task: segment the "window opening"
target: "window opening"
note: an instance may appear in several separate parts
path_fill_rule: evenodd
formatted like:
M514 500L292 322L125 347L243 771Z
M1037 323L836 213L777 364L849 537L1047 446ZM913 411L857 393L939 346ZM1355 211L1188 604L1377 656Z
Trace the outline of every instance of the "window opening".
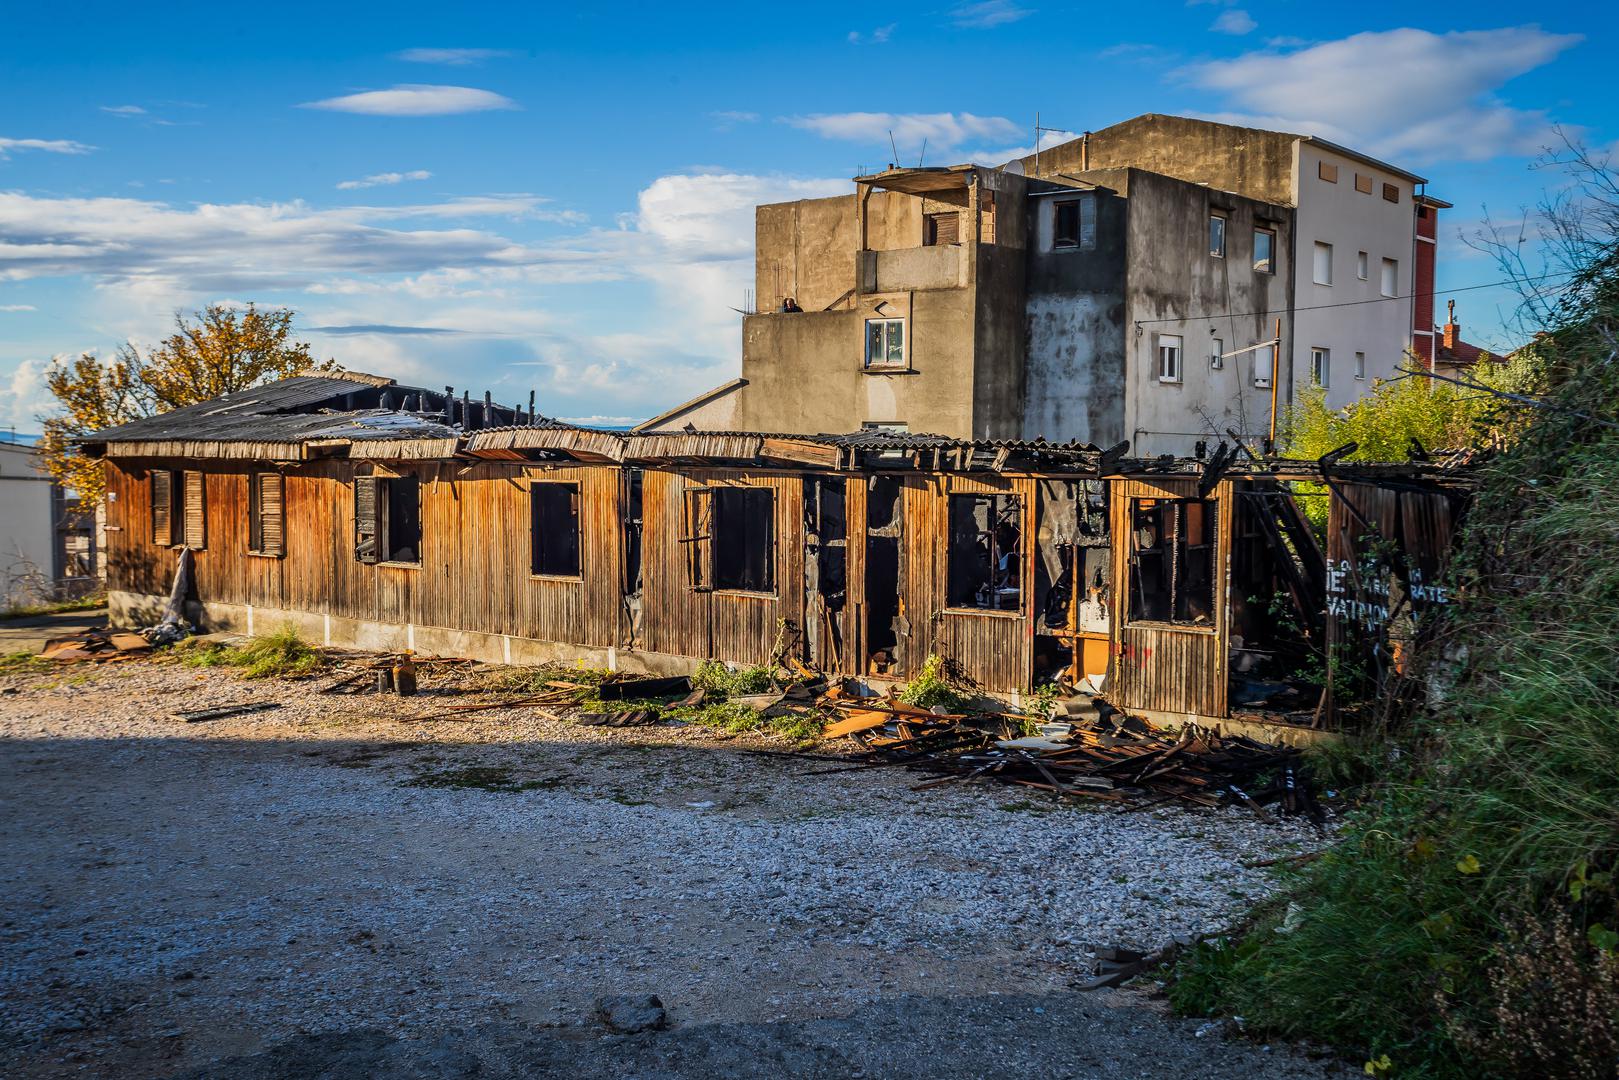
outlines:
M947 553L947 605L954 608L1017 611L1022 605L1022 499L1016 495L963 495L949 496L949 537Z
M1155 622L1192 626L1213 626L1214 614L1213 554L1217 504L1215 500L1133 499L1131 513L1129 616L1132 622Z
M581 545L578 483L534 482L530 486L531 516L531 573L541 576L577 578L581 575Z

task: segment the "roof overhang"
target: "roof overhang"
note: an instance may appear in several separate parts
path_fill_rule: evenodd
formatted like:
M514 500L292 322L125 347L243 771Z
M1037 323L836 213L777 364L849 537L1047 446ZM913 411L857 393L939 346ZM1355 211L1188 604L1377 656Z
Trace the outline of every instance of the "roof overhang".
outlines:
M868 186L951 202L965 202L967 190L977 167L969 164L943 167L896 168L853 178L855 183Z

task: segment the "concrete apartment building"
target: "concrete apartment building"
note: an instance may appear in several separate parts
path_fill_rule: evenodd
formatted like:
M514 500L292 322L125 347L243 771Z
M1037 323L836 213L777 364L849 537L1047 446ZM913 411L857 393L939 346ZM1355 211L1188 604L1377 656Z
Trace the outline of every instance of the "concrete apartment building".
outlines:
M1186 453L1235 429L1255 442L1269 432L1271 350L1239 351L1272 340L1281 321L1278 398L1283 406L1313 378L1324 382L1332 405L1347 403L1394 370L1406 348L1432 349L1431 298L1425 315L1413 309L1412 292L1431 293L1433 217L1444 204L1419 194L1422 178L1310 137L1149 114L1002 167L897 168L855 179L851 195L763 206L756 210L756 313L744 316L742 376L645 423L640 430L723 429L808 433L898 429L960 438L1078 440L1106 446L1127 438L1139 454ZM1424 231L1430 247L1414 257Z

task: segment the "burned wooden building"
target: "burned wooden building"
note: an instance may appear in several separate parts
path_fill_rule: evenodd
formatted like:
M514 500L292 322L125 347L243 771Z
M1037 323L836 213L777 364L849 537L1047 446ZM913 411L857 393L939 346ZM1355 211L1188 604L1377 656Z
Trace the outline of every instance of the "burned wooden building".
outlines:
M1334 468L1317 496L1332 503L1326 554L1299 510L1294 483L1323 481L1321 466L1253 459L1224 446L1207 459L1129 459L1121 447L966 441L912 434L629 433L568 426L522 410L347 373L298 377L91 435L84 448L107 460L110 606L121 625L148 623L169 591L179 548L193 551L193 618L208 628L260 633L289 622L313 642L467 656L511 664L573 659L617 670L678 673L709 657L749 665L787 658L874 684L911 679L934 654L981 692L1015 698L1049 682L1102 692L1114 706L1159 721L1321 725L1333 703L1295 677L1351 633L1373 665L1398 666L1388 641L1435 592L1465 486L1442 468Z

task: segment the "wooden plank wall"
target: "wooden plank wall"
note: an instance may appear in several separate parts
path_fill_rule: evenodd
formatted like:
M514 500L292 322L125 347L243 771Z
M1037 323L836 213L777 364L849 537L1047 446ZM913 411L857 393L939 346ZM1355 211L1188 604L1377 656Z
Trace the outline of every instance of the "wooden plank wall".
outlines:
M902 594L911 636L904 654L905 678L917 675L930 652L952 660L983 690L994 692L1026 691L1032 678L1034 625L1033 598L1037 480L1021 477L932 475L906 477L904 493L905 534L907 577ZM1021 609L1015 613L947 609L948 500L951 494L1021 494L1023 502L1023 592Z
M207 547L195 554L197 597L207 601L293 609L395 624L411 623L598 646L620 645L621 621L618 469L575 465L556 469L514 465L392 464L377 474L414 474L422 480L422 556L420 566L366 565L354 560L352 478L372 471L365 463L334 462L297 466L286 470L287 553L282 559L249 554L248 486L251 473L264 467L232 464L211 465L206 475ZM109 491L116 494L112 516L122 528L109 537L109 584L112 589L165 595L172 576L175 552L151 544L148 468L177 467L178 463L110 464ZM528 482L533 477L581 485L581 579L543 579L532 576Z
M1230 554L1234 517L1234 490L1230 481L1221 482L1211 496L1217 500L1216 548L1214 553L1215 623L1211 628L1182 627L1158 623L1129 624L1129 555L1131 540L1131 500L1139 498L1170 499L1197 497L1197 480L1164 479L1151 481L1121 480L1113 483L1111 504L1114 551L1113 624L1115 651L1109 700L1122 710L1143 709L1220 718L1227 716Z

